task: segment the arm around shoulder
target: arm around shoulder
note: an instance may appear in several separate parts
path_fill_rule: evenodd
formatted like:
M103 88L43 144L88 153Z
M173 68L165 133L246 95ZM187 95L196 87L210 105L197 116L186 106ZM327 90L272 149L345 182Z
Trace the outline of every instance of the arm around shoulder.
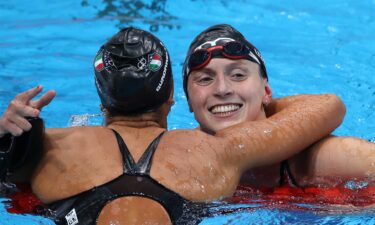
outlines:
M339 137L330 135L320 140L312 145L304 152L298 155L296 159L291 160L291 164L295 164L297 168L305 168L305 170L298 169L300 173L311 180L317 177L339 177L343 180L358 179L364 179L372 184L375 184L375 143L370 142L359 138L351 137Z
M273 107L278 110L272 116L266 119L258 121L252 121L239 124L220 131L216 135L225 139L226 146L224 147L234 162L244 169L249 169L255 167L279 162L301 151L310 145L331 133L336 128L340 125L345 114L345 107L341 100L335 95L331 94L323 94L321 95L304 95L294 96L275 102Z
M346 109L344 104L338 96L334 94L315 94L317 95L309 94L299 94L301 95L296 95L283 97L281 98L275 99L267 106L265 110L267 115L267 117L271 116L278 112L279 112L294 103L300 101L307 101L315 99L317 99L316 103L319 104L319 99L326 99L332 102L333 106L336 107L337 112L338 110L338 115L345 114Z

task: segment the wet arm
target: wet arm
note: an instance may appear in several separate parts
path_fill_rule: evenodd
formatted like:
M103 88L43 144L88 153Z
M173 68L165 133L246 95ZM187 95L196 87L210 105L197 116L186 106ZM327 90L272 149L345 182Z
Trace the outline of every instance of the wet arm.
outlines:
M225 139L225 148L227 159L232 160L233 164L237 165L243 170L259 166L272 164L288 158L329 134L341 123L345 113L345 107L342 102L336 95L328 94L316 95L300 96L294 96L277 102L273 109L279 111L265 120L247 122L233 126L218 132L216 136Z
M308 94L300 94L298 95L288 96L280 98L274 99L265 107L266 116L269 117L273 115L278 112L279 112L295 102L302 101L307 101L312 97L316 97L316 95ZM337 107L338 107L337 110L338 110L340 109L338 108L343 106L338 104ZM320 104L317 100L316 104Z
M311 146L306 150L289 160L291 166L297 168L296 173L299 177L314 181L314 178L325 177L338 177L344 180L356 178L357 179L365 179L375 183L375 144L362 139L351 137L337 137L331 135L325 138L324 138Z

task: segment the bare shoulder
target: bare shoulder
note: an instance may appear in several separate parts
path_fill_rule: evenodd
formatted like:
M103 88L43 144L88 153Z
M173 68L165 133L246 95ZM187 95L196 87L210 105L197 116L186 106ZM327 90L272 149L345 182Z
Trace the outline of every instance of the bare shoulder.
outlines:
M105 139L109 139L113 140L114 136L110 129L105 127L97 126L89 126L85 127L78 127L60 128L56 128L46 129L45 138L45 143L47 148L53 148L57 147L62 148L69 148L72 146L77 146L77 145L82 147L88 145L94 145L100 143Z
M68 197L110 180L121 174L122 170L122 161L115 142L115 137L110 129L103 127L71 127L65 128L47 129L45 134L44 143L44 154L32 178L32 183L33 191L42 199L47 202ZM51 180L55 180L55 182L47 182Z
M203 132L198 129L194 129L190 130L175 130L169 131L164 135L163 139L173 145L184 145L193 146L203 141L207 143L213 144L218 141L219 138L217 137Z
M221 156L225 153L226 145L226 140L223 138L208 134L203 132L198 129L194 129L192 130L173 130L166 133L161 141L160 146L161 147L173 148L174 150L178 150L183 152L187 152L192 154L196 153L202 156L211 157L215 156L216 157Z
M83 127L78 127L58 128L52 128L46 129L46 136L52 138L77 138L84 137L88 135L98 134L109 133L110 131L108 128L100 126L81 126Z

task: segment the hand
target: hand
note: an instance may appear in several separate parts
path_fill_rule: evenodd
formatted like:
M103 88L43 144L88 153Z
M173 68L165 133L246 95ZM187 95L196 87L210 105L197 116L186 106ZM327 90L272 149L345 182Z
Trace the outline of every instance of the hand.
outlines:
M12 135L17 136L21 135L22 133L31 129L31 125L25 117L38 117L42 108L50 103L55 96L56 92L52 90L48 91L41 97L34 101L30 101L43 90L41 86L38 86L17 95L10 103L8 107L5 111L2 118L0 118L0 137L7 133L11 133Z

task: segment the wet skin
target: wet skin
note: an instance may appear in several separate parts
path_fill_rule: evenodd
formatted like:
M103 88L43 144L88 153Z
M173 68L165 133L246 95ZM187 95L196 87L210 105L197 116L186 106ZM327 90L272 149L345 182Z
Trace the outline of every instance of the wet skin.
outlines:
M150 176L169 189L192 201L205 202L232 195L244 170L261 166L287 158L328 134L341 123L345 110L340 100L335 95L318 95L310 97L307 101L296 101L268 119L240 124L221 130L214 136L196 129L168 131L161 140L154 155ZM123 161L113 132L107 128L115 129L125 140L131 154L136 162L152 140L167 128L165 122L171 105L168 100L158 111L137 116L126 116L106 117L106 127L79 127L46 129L43 144L43 156L27 174L18 174L25 181L30 181L33 191L43 202L48 203L67 198L112 180L121 175L123 171ZM30 128L20 121L25 116L34 116L55 97L54 91L48 92L36 101L31 101L43 89L34 88L16 96L0 119L0 135L13 132L17 135ZM156 203L150 215L143 215L145 204L151 204L141 197L124 197L107 204L98 219L99 225L114 217L125 224L132 223L125 218L135 218L158 221L162 224L167 224L169 219L162 206ZM241 108L249 106L242 96L238 97ZM309 109L299 113L295 113L300 107ZM264 135L265 130L272 131L272 135ZM119 207L126 210L118 212ZM155 215L164 215L161 219ZM241 146L236 149L232 146ZM284 144L280 145L281 140Z
M242 122L260 120L266 118L264 106L272 101L272 91L267 80L261 77L259 65L247 60L234 60L219 58L213 58L204 68L190 73L188 81L188 93L190 110L194 113L195 117L203 131L213 134L228 127ZM340 184L355 177L372 181L371 177L375 170L373 161L375 145L360 139L348 137L327 136L297 155L288 160L294 177L299 185L326 185L330 186ZM250 170L242 177L242 182L258 186L279 186L280 163L276 164L257 168ZM351 165L350 169L347 167L349 160ZM266 115L270 116L269 108Z

